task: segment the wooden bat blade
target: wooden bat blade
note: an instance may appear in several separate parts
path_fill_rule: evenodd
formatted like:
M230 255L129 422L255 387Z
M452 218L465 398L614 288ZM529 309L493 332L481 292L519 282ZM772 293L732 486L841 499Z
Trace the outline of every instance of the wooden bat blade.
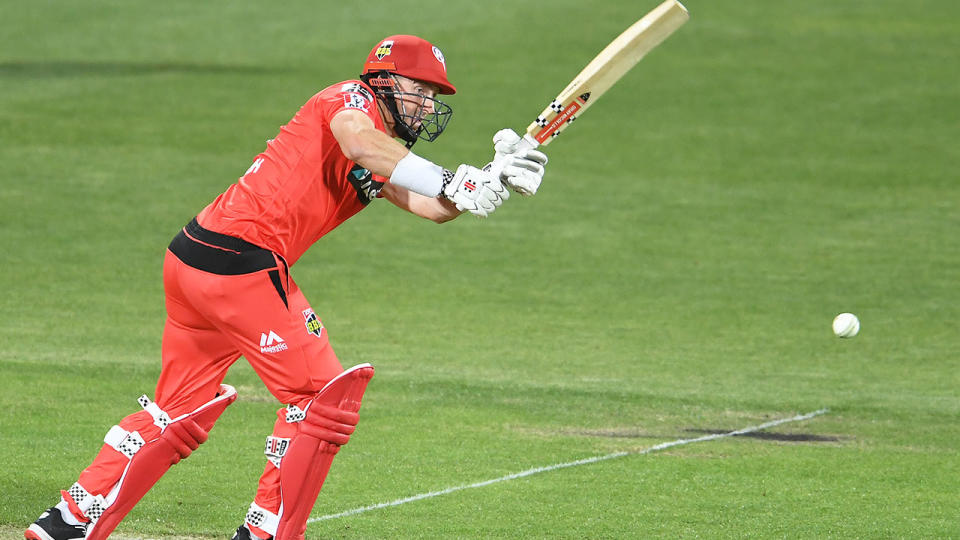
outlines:
M649 52L674 32L689 19L689 13L678 0L666 0L627 29L598 54L560 93L527 128L527 138L536 140L539 145L546 145L590 106Z

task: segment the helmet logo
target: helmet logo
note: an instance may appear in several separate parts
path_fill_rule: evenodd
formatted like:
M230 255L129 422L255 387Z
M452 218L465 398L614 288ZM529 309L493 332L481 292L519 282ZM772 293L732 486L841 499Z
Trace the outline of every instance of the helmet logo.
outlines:
M378 60L382 60L386 56L390 55L394 41L390 40L386 40L376 49L375 55Z
M443 65L444 71L446 71L445 60L443 55L439 48L436 47L436 46L432 46L432 51L437 60Z

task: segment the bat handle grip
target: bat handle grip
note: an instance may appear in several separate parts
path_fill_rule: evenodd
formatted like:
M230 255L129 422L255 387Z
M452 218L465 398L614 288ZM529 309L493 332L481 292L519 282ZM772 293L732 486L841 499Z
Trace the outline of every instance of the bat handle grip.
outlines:
M539 142L532 136L528 133L523 136L523 137L518 144L518 150L535 149L539 146Z

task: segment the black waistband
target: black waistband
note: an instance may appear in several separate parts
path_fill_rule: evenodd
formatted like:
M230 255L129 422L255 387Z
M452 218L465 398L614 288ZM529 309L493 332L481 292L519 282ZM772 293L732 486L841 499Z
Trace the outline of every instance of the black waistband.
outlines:
M251 251L265 249L239 238L222 234L208 230L200 226L196 218L193 218L184 228L188 235L204 243L238 252Z
M272 252L241 239L205 229L194 218L173 240L169 246L170 251L186 264L194 268L219 275L237 275L251 273L278 266L277 260Z

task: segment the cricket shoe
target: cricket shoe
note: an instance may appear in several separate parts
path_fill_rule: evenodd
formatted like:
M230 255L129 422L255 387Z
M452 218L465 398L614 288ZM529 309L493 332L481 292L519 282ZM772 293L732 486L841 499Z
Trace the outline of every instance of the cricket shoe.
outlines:
M71 525L65 522L59 509L52 507L43 513L24 533L24 537L29 540L64 540L83 539L86 534L86 525Z
M240 526L235 533L231 540L273 540L274 536L270 536L265 539L261 539L250 531L246 526Z

